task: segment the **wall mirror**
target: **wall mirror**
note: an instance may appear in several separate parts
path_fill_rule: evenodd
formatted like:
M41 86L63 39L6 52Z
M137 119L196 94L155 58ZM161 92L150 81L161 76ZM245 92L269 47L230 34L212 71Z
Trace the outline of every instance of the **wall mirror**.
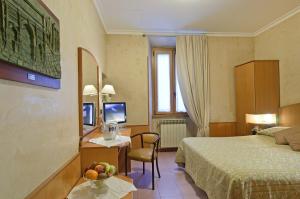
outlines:
M79 134L80 138L81 138L99 128L100 120L100 106L101 96L99 90L102 86L102 77L100 69L99 71L99 66L94 56L87 50L83 48L78 48L78 81L79 117Z

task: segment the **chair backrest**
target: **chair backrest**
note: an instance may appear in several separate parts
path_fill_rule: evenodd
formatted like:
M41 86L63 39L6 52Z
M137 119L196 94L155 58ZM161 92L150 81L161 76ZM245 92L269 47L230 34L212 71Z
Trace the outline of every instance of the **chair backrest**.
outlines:
M159 143L160 139L160 135L158 133L150 132L142 132L144 133L140 133L130 137L132 138L138 136L140 136L141 142L141 144L142 148L150 146L151 147L153 147L157 149L158 150Z
M146 148L147 147L153 148L153 154L155 150L157 153L159 149L159 147L160 135L158 133L150 132L143 132L145 133L141 133L141 138L142 148L144 148L146 144Z
M143 142L147 144L151 144L155 143L158 138L159 140L159 137L155 134L145 134L141 135L143 136Z

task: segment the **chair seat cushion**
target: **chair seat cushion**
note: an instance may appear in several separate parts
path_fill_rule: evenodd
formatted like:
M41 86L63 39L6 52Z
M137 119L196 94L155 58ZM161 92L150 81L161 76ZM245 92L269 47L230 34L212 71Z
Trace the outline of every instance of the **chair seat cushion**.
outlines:
M151 162L152 160L152 158L153 148L139 148L137 149L131 149L129 153L128 154L128 158L134 160L146 162ZM155 150L154 155L154 160L157 156L157 154Z

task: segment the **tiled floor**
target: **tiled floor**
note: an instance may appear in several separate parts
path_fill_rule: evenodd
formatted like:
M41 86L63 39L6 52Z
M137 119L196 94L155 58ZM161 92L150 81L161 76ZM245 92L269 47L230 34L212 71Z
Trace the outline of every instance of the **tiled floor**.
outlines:
M132 161L132 172L128 175L134 179L134 183L138 190L138 191L134 193L134 199L194 199L198 198L203 199L207 199L206 193L196 186L195 186L190 176L185 173L183 169L179 168L175 162L175 152L161 152L159 155L159 165L161 176L159 179L157 173L155 169L155 182L156 186L154 191L150 188L152 187L151 174L151 163L146 163L146 171L144 176L142 173L142 163L138 162Z

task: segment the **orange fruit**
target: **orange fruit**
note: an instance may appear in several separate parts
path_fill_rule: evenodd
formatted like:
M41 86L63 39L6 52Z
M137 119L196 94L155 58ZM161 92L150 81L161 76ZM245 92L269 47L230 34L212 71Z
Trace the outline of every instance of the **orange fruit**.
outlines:
M98 174L98 172L94 170L90 169L86 171L85 176L87 178L93 180L97 180Z

